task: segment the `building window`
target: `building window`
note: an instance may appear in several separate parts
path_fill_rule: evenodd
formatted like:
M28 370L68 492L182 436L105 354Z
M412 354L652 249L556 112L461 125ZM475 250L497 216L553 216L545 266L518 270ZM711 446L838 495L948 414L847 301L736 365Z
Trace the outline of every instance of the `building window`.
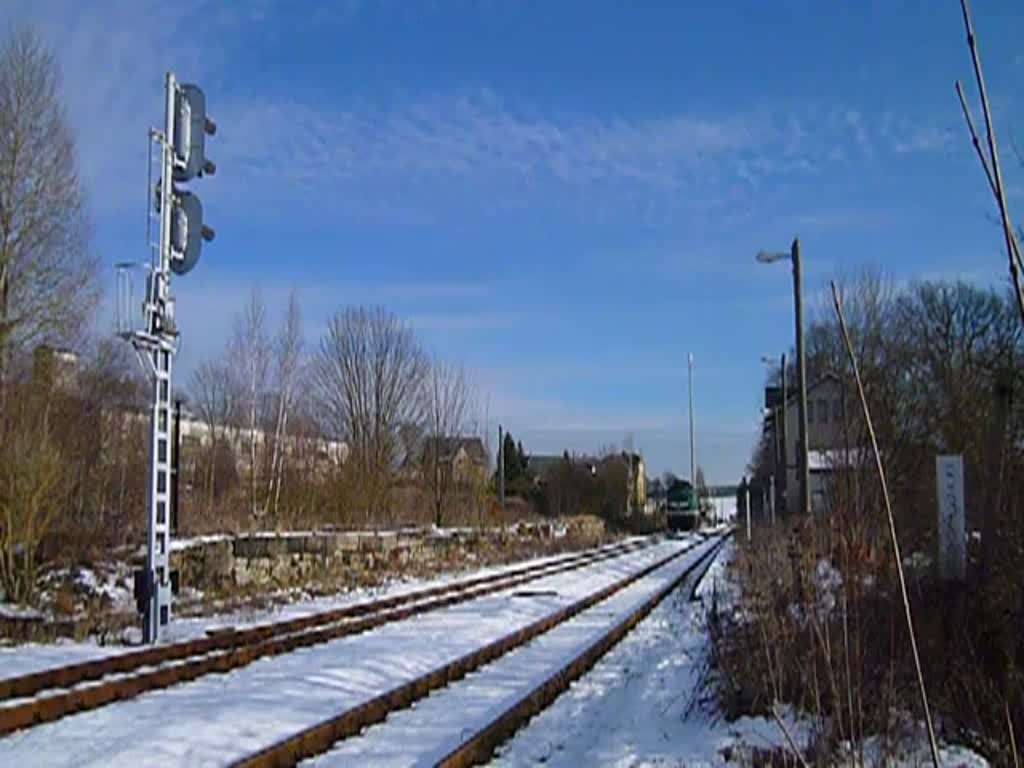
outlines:
M807 400L807 420L809 424L814 422L814 400Z
M842 420L842 403L841 399L834 399L833 402L833 419L838 425Z
M822 424L828 424L828 400L819 400L818 403L819 419Z

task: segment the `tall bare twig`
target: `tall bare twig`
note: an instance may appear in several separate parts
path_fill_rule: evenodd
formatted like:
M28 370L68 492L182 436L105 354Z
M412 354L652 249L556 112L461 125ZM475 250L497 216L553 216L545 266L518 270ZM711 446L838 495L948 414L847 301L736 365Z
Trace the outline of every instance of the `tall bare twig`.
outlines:
M1024 288L1021 283L1019 249L1007 206L995 133L976 40L967 0L961 0L961 8L967 36L967 41L971 56L984 115L990 159L990 168L983 163L999 207L1007 250L1011 280L1014 287L1022 323L1024 323ZM977 147L978 145L972 122L968 116L968 124ZM970 115L962 96L962 89L958 88L966 116Z
M1004 702L1004 703L1010 743L1014 764L1014 768L1020 768L1020 763L1013 723L1009 707L1009 701Z
M796 744L784 722L778 712L777 704L773 702L772 709L772 715L783 734L792 752L804 768L811 768L803 755L799 750Z
M955 82L955 87L962 110L974 148L984 171L992 193L998 199L999 193L978 135L973 118L970 112L962 86L959 80ZM1024 271L1024 260L1022 260L1017 239L1015 237L1011 239L1013 250L1013 255L1017 262L1018 271Z
M933 763L936 768L940 766L937 742L932 721L917 645L916 638L902 563L902 559L883 465L856 357L848 331L840 297L834 282L830 282L833 299L843 339L852 367L867 429L870 439L883 495L906 619L924 714L928 731Z

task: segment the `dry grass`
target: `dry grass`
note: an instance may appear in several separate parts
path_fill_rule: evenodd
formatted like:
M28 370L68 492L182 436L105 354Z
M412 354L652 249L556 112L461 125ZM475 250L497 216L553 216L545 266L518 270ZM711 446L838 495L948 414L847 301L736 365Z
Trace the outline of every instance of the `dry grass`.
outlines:
M845 515L839 507L833 516L757 530L750 544L739 540L733 566L741 597L732 612L714 611L710 624L713 640L713 665L719 700L729 719L750 713L770 717L776 702L788 703L817 719L819 737L813 755L807 755L812 764L827 765L842 743L848 744L854 761L866 765L862 748L867 737L880 737L883 752L895 749L908 739L907 719L920 720L920 704L898 582L881 532L861 523L863 516ZM1018 742L1024 715L1024 678L1015 670L1009 686L1001 691L985 661L991 618L984 615L981 603L953 595L926 570L911 571L908 584L924 672L940 737L972 747L1000 765L1011 763L1008 718L1015 724Z

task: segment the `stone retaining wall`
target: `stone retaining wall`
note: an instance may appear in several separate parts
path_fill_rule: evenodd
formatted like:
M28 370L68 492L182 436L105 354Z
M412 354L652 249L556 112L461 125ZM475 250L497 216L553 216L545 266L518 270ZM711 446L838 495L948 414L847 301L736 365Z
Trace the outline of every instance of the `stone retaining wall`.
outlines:
M181 585L204 592L221 593L244 588L262 589L300 586L320 581L367 583L388 575L423 575L470 565L481 565L596 544L605 538L603 520L581 516L557 521L517 525L504 529L413 530L394 532L325 532L286 534L261 534L201 540L172 551L171 567L179 569Z

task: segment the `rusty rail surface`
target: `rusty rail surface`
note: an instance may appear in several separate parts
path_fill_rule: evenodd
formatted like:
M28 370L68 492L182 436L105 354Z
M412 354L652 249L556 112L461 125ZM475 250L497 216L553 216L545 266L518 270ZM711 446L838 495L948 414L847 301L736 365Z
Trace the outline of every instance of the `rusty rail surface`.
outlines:
M355 735L368 726L381 722L391 713L408 707L437 689L444 687L519 647L590 608L658 569L683 556L708 540L705 538L649 565L584 598L480 648L353 708L349 709L267 747L234 763L235 768L275 768L294 765L303 760L328 751L337 742ZM706 557L720 548L720 544L712 548L668 588L657 593L662 597L669 592ZM647 603L636 613L638 622L647 613L640 613Z
M33 673L0 681L0 699L32 697L0 708L0 735L47 722L216 673L224 673L246 665L258 659L364 632L382 625L463 602L552 575L584 567L650 546L650 540L624 543L573 554L542 563L303 616L298 618L222 633L205 638L146 649ZM35 695L49 689L69 689L48 695ZM106 676L134 672L138 673L103 681ZM139 672L144 666L159 668ZM94 685L73 686L95 681Z

